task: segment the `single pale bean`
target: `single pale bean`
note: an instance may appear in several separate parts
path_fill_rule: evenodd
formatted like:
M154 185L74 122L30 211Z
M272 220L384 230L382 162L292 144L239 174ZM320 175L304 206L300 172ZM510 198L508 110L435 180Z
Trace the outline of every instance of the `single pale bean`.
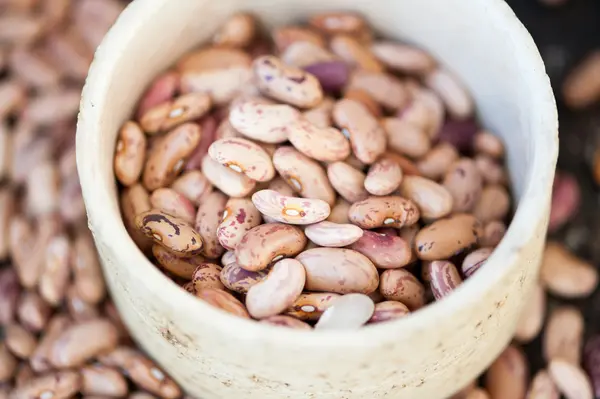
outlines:
M72 261L74 276L74 285L82 299L91 304L96 304L102 301L106 294L106 288L96 249L94 245L93 239L90 233L86 232L78 235L75 239L72 254Z
M197 297L205 301L211 305L236 316L246 318L250 318L250 317L244 305L232 295L225 291L211 288L206 288L196 293L196 297Z
M185 90L186 86L184 76L192 74L204 74L208 76L213 72L232 70L236 68L250 67L252 62L251 57L246 53L238 49L222 47L205 47L187 54L177 62L176 69L184 75L182 77L181 88Z
M363 46L357 39L347 35L336 35L331 40L329 44L332 51L334 53L351 66L364 70L377 73L382 73L384 68L380 61L376 58L369 48Z
M443 186L433 181L423 177L417 176L405 176L398 191L401 196L411 200L418 206L422 218L429 220L435 220L447 216L452 211L453 205L453 198L450 192Z
M351 203L364 200L369 197L369 193L365 188L365 174L344 162L335 162L329 164L327 168L327 176L333 187L345 200Z
M425 84L439 95L443 101L450 115L456 119L465 119L469 117L473 114L474 106L473 100L467 90L457 78L449 71L438 68L434 71L428 74L425 80Z
M407 306L400 302L396 301L384 301L375 304L375 306L373 314L367 323L368 324L374 324L388 321L398 319L410 314L410 311Z
M427 154L431 147L430 139L424 131L418 127L402 119L389 117L382 120L381 124L387 135L387 141L389 148L394 151L412 158L419 158Z
M430 139L436 139L444 122L445 116L445 108L441 99L432 91L422 87L417 82L417 90L411 93L412 98L410 104L402 109L397 113L397 117L422 129Z
M363 236L363 231L360 227L350 224L339 224L326 221L307 226L304 231L307 237L313 242L319 246L326 247L342 247L353 244Z
M345 224L350 223L348 215L350 207L350 203L342 198L338 198L335 203L331 209L331 212L329 216L326 220L330 222L341 224Z
M310 108L319 104L323 98L323 91L318 80L312 75L302 70L292 66L288 66L284 64L276 57L267 55L258 58L253 62L254 74L258 88L266 95L270 97L297 107L306 108Z
M560 399L560 395L557 388L550 375L546 370L541 370L536 373L531 382L529 388L526 399Z
M324 311L329 307L333 300L339 297L340 295L333 293L320 293L313 292L309 293L304 293L300 295L294 303L289 307L285 313L286 314L300 320L308 320L315 321L319 319Z
M289 44L281 54L281 59L285 64L300 68L301 68L320 63L333 61L337 59L331 52L318 44L308 41L294 41L293 43Z
M434 261L429 264L429 268L431 279L430 285L436 300L439 300L450 294L462 283L462 279L455 265L447 261Z
M153 190L170 185L181 171L187 158L191 155L194 149L199 143L201 136L201 131L199 125L192 123L186 123L179 126L165 135L161 140L157 147L153 149L149 152L142 177L144 186L149 190Z
M246 270L242 268L234 260L229 263L222 262L224 266L220 275L220 280L225 287L232 291L244 294L248 292L249 288L261 281L266 277L269 272L269 269L267 269L255 272Z
M157 105L147 110L140 119L140 126L146 133L153 134L164 131L170 130L183 123L192 121L200 118L209 111L212 105L211 98L208 94L200 92L196 92L182 95L176 98Z
M347 158L350 154L351 149L347 139L342 132L335 128L329 127L322 129L305 120L301 120L290 125L288 129L289 133L288 138L291 144L299 151L309 157L322 162L331 162L340 161Z
M436 67L436 60L426 52L416 47L408 45L393 42L381 41L373 44L370 49L375 56L388 68L404 73L411 74L424 75L431 71Z
M41 337L36 348L30 357L30 363L33 370L37 373L43 373L48 371L53 367L50 361L51 350L54 344L54 342L70 324L71 322L67 314L57 313L50 321L44 333Z
M191 256L199 254L203 248L203 241L200 235L191 225L180 219L156 210L151 210L140 214L135 219L136 225L145 235L151 238L157 243L164 246L174 253L186 256Z
M362 16L357 13L351 12L327 12L315 14L309 18L309 22L310 26L327 35L342 34L346 34L354 36L362 34L368 27L366 22Z
M202 254L208 258L213 259L220 257L223 253L224 249L219 242L217 235L217 230L221 222L222 216L225 209L228 198L222 193L216 191L207 195L202 203L199 207L196 216L194 229L202 239Z
M371 165L364 181L364 188L371 194L381 196L389 195L399 187L403 177L402 170L397 163L388 158L382 158Z
M361 89L368 93L371 97L385 108L394 111L404 107L409 102L409 96L407 90L402 81L390 74L370 72L363 70L357 70L352 75L347 89Z
M23 293L20 299L17 310L18 318L21 325L33 332L40 332L45 328L51 315L52 310L48 304L35 292L28 291Z
M360 103L367 108L370 113L376 118L380 118L383 114L380 104L366 91L362 89L358 88L348 88L344 93L343 98L355 101Z
M397 163L402 170L404 176L411 175L421 175L421 173L414 162L407 158L403 156L393 152L388 151L384 153L380 159L386 158L391 160Z
M243 12L232 14L219 29L217 33L213 36L212 40L214 44L219 46L245 48L254 40L256 33L256 20L251 14Z
M301 294L305 284L306 274L302 263L294 259L282 259L274 264L273 268L264 279L249 288L246 298L246 305L249 313L253 318L260 319L277 315L292 305Z
M223 290L224 286L220 280L222 269L219 265L207 262L204 262L197 266L193 273L191 278L195 293L207 288L215 289L219 289Z
M475 217L469 214L456 214L446 218L438 220L420 230L416 235L414 244L418 257L423 260L437 260L446 259L458 254L476 244L482 233L482 227Z
M503 222L499 221L491 221L484 225L483 235L480 240L480 246L485 247L494 247L498 245L504 236L506 232L507 227Z
M262 220L260 213L249 198L230 198L226 204L223 212L222 219L217 229L217 238L220 244L227 250L234 250L241 241L246 232L259 225Z
M574 68L568 74L562 85L562 95L566 104L571 108L577 109L585 107L593 103L600 98L600 81L597 74L600 63L600 52L596 51L592 51Z
M190 224L194 223L196 212L195 205L183 195L170 188L159 188L152 193L150 197L150 203L152 208L181 219Z
M390 269L384 271L380 277L380 284L379 289L384 298L388 300L398 301L404 304L412 311L419 309L425 305L425 288L413 274L404 269Z
M190 170L185 172L172 183L171 188L181 194L197 206L201 203L205 195L212 192L213 188L207 177L203 175L201 171L197 170Z
M194 270L205 261L204 257L200 255L189 257L182 257L172 252L163 246L155 243L152 248L152 252L155 258L160 265L162 267L170 273L174 274L176 276L189 280L192 278Z
M67 288L64 301L68 312L72 319L78 322L91 320L99 317L100 315L98 307L94 304L85 301L80 294L75 286L73 285Z
M580 365L581 357L582 344L584 329L584 321L582 313L575 307L565 305L560 307L553 309L550 314L543 337L543 350L545 361L550 362L556 359L560 359L576 365Z
M465 398L466 399L492 399L486 391L480 388L476 388L469 392Z
M529 343L538 336L544 324L546 307L546 292L540 284L537 284L528 301L526 301L519 320L515 334L515 339L522 343Z
M474 160L475 164L481 175L483 179L484 183L491 185L498 184L506 185L508 181L507 174L503 166L489 156L480 154L476 156Z
M273 163L278 173L294 191L304 198L314 198L322 200L333 206L336 199L336 194L328 179L323 167L317 162L289 146L282 146L277 149L273 155ZM269 188L279 192L283 195L288 195L287 193L283 193L279 190L273 188L271 184Z
M353 292L368 294L376 290L379 283L379 275L376 268L368 258L356 251L338 248L314 248L301 253L295 258L302 263L306 270L306 289L312 291L320 291L344 294Z
M574 364L566 360L560 359L554 359L549 364L548 369L552 379L556 385L559 391L563 394L566 399L594 399L593 389L590 380L583 370L578 364Z
M276 315L260 320L260 323L267 324L295 329L311 330L313 328L309 324L289 316L283 315Z
M419 210L415 203L399 196L387 196L383 197L370 197L365 200L352 204L349 210L349 217L350 221L364 229L369 229L381 227L391 227L398 228L415 224L419 220L420 214Z
M410 247L410 243L400 237L378 233L373 231L365 230L360 238L349 247L351 249L364 255L379 268L386 269L391 269L403 267L409 264L412 258L412 252Z
M53 213L58 209L60 197L60 179L58 165L54 162L49 161L39 163L32 168L27 175L26 182L27 198L27 211L30 215L37 216Z
M242 102L236 105L232 106L229 116L229 121L231 125L236 131L249 138L267 143L280 143L288 140L289 126L300 120L302 114L297 110L289 105L279 104L265 104L264 102L255 100Z
M318 199L308 199L284 196L273 190L262 190L252 194L252 200L255 206L263 215L271 217L274 220L283 223L302 225L316 223L326 219L330 213L330 205L323 201Z
M443 143L443 142L432 148L423 158L421 158L417 163L417 167L424 176L433 180L437 180L446 175L452 164L459 159L459 154L455 147L448 143Z
M128 391L127 382L121 373L111 368L98 364L86 366L81 369L82 383L81 392L86 395L94 395L112 397L122 397L126 395Z
M344 295L333 300L330 305L321 316L315 326L315 329L333 330L348 329L355 329L361 327L369 321L373 314L375 309L375 305L371 299L366 295L358 293L352 293Z
M335 123L350 140L351 147L354 154L360 161L366 164L370 164L374 162L385 152L386 146L386 134L375 117L374 118L367 108L359 102L351 99L341 99L335 105L333 111L333 118Z
M290 46L296 43L303 42L310 43L315 46L323 48L325 47L325 40L317 33L308 28L299 26L282 26L273 30L271 34L276 47L279 53L285 52Z
M411 258L409 262L410 263L414 262L418 259L416 254L414 242L415 242L415 238L421 227L417 224L413 224L415 225L402 227L396 234L406 241L409 245L411 249ZM389 235L391 234L386 232L385 234Z
M209 95L213 104L217 106L227 105L237 96L241 94L246 89L250 88L254 89L252 80L253 76L252 67L244 65L232 65L224 68L220 68L201 70L194 70L183 73L181 77L180 90L184 93L205 93Z
M481 194L473 210L473 213L481 223L486 223L495 220L503 220L507 215L510 209L510 196L506 188L501 185L487 185L481 192Z
M570 253L563 245L557 242L551 241L546 244L544 253L540 275L540 279L545 287L549 292L562 298L580 298L588 296L594 291L598 284L598 272L594 266Z
M132 121L127 121L120 129L115 151L114 166L115 175L121 184L125 186L130 186L138 181L141 175L143 169L146 153L146 137L138 124Z
M262 270L266 268L272 263L284 257L293 257L302 251L307 243L307 239L302 230L297 227L289 225L277 223L270 223L257 226L247 232L235 249L237 264L244 269L253 272Z
M487 131L483 130L477 133L474 138L473 146L475 151L482 154L489 156L494 159L501 159L504 155L504 145L500 138Z
M138 119L150 109L160 104L170 100L175 96L179 82L179 74L172 71L167 71L156 78L141 97L136 114L136 118Z
M34 334L33 334L23 327L15 323L7 325L4 329L4 340L7 347L14 355L22 359L28 359L34 351L37 345L37 340Z
M58 235L50 240L47 247L45 263L39 280L38 287L40 294L46 302L54 306L58 306L63 298L69 281L71 269L71 245L69 240L66 235Z
M481 195L483 180L473 160L469 158L461 158L450 167L445 176L443 183L444 187L451 193L454 200L453 207L453 212L470 212L477 204Z
M521 350L511 344L504 351L494 362L490 367L487 372L485 380L485 387L492 398L524 398L526 393L528 374L528 367L527 360Z
M0 271L0 326L10 323L14 318L16 311L18 302L21 292L21 287L19 283L18 278L15 272L12 268L5 268Z
M319 105L302 113L304 118L304 119L319 128L324 129L330 127L332 124L332 112L335 102L331 97L326 97Z
M240 138L227 138L217 140L211 144L208 150L209 156L217 162L239 173L243 173L253 180L262 182L269 181L274 177L275 171L270 157L268 153L258 145L246 139Z
M152 241L141 232L135 225L135 217L139 214L150 210L151 208L148 192L141 183L137 183L129 187L127 187L121 192L120 203L121 210L123 217L125 226L132 239L139 248L144 252L148 252L152 245Z
M75 371L59 371L33 378L11 392L10 398L13 399L39 398L44 399L48 398L57 399L66 399L75 396L79 391L82 385L81 375Z
M208 157L204 157L202 161L202 172L209 182L225 194L231 197L244 197L250 193L256 187L256 182L245 175L241 173L238 173L231 169L222 165ZM207 196L211 194L206 194Z

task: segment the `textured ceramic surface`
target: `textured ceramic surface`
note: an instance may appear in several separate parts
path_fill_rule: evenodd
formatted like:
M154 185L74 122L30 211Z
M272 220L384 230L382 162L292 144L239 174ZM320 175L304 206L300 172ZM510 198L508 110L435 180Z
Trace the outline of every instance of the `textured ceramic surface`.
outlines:
M112 295L128 326L139 343L193 396L206 399L221 398L267 399L300 398L339 399L362 398L444 398L480 373L504 347L512 335L521 308L534 283L547 224L551 187L557 153L557 121L554 101L539 53L527 32L502 0L327 0L245 0L136 0L128 7L98 49L83 95L77 138L78 166L91 229L95 238ZM165 277L147 261L129 238L120 217L111 160L120 123L128 118L140 94L155 75L175 61L181 54L205 40L229 14L240 9L255 11L268 25L300 20L314 11L352 9L362 12L379 33L423 46L459 75L472 92L485 125L502 136L507 145L513 190L520 203L507 235L483 269L448 298L401 320L350 332L321 332L286 330L233 317L194 298Z

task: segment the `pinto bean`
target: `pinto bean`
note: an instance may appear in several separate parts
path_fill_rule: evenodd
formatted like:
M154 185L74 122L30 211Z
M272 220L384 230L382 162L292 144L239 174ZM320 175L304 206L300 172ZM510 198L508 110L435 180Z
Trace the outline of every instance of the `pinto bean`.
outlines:
M316 244L323 247L342 247L353 244L363 236L363 230L357 226L350 224L338 224L327 221L323 221L315 224L310 225L305 228L304 232L309 239Z
M251 139L267 143L280 143L288 140L289 130L289 126L297 122L301 119L301 113L291 106L282 104L272 104L254 100L255 101L246 101L232 106L229 116L230 126L243 135Z
M362 254L371 260L378 268L389 269L403 267L409 264L412 259L412 251L409 242L400 237L382 234L367 230L364 230L362 237L352 244L349 248Z
M159 188L152 193L150 197L151 208L159 210L165 213L179 218L190 224L194 222L196 211L194 204L188 199L185 196L170 188Z
M244 197L254 190L256 186L256 182L245 175L222 165L208 157L204 157L202 161L202 172L210 182L213 185L225 194L231 197ZM210 195L208 192L206 195Z
M401 318L411 313L407 306L400 302L396 301L384 301L375 304L375 308L373 314L367 323L368 324L372 324L384 322Z
M204 196L212 191L213 189L212 185L206 176L202 174L202 172L198 170L191 170L185 172L172 183L171 188L180 194L181 194L197 206L201 203Z
M399 194L404 197L413 201L418 206L422 218L429 220L434 220L449 215L453 208L453 198L450 192L443 186L433 181L423 177L417 176L406 176L401 183L399 190Z
M191 226L183 220L156 210L152 210L142 213L137 216L135 220L137 227L147 236L151 238L157 243L164 246L174 253L186 256L191 256L199 254L202 251L203 243L201 235Z
M419 220L420 212L416 205L410 200L397 196L387 196L385 197L370 197L362 201L356 202L352 204L349 210L349 218L351 222L365 229L369 229L381 227L393 227L398 228L415 224Z
M439 260L446 259L459 253L477 243L482 233L482 227L475 217L469 214L456 214L447 218L438 220L420 230L416 235L414 244L418 257L423 260Z
M146 153L146 137L138 124L132 121L128 121L122 127L119 133L119 138L116 145L114 164L115 174L120 183L126 186L130 186L139 180L141 174L143 169Z
M388 158L382 158L371 165L364 181L364 188L371 194L381 196L389 195L397 189L402 181L403 177L402 169L400 167L397 163Z
M443 183L444 187L452 194L453 200L453 212L469 212L475 207L480 197L482 189L482 177L473 160L466 158L461 158L450 167L445 176Z
M328 165L327 170L327 175L333 187L345 200L351 203L364 200L368 198L369 194L365 187L365 174L344 162L335 162Z
M239 173L243 173L252 179L260 182L269 181L274 177L275 171L269 154L258 145L246 139L240 138L227 138L225 139L220 139L212 143L208 150L210 157L217 162Z
M198 232L203 244L202 254L208 258L213 259L220 257L223 253L224 249L219 242L217 235L217 231L221 221L223 213L226 210L227 198L224 194L215 191L207 195L198 209L196 216L194 229Z
M406 305L412 311L419 309L425 305L425 291L424 287L414 275L405 269L390 269L383 272L380 277L380 284L379 289L384 298L388 300L398 301Z
M250 199L244 198L230 198L225 205L225 210L223 211L222 220L217 229L217 238L220 244L227 250L234 250L248 231L260 224L262 220L260 213L256 208Z
M307 199L283 196L277 192L272 190L262 190L252 194L252 201L257 209L265 216L267 216L278 222L301 225L317 223L326 219L330 213L330 207L328 203L318 199Z
M297 150L309 157L322 162L331 162L340 161L347 158L350 154L350 146L344 134L334 127L320 128L305 120L301 120L289 126L288 139Z
M250 318L244 305L232 295L225 291L218 289L210 288L206 288L196 293L196 297L197 297L218 308L224 311L243 318Z

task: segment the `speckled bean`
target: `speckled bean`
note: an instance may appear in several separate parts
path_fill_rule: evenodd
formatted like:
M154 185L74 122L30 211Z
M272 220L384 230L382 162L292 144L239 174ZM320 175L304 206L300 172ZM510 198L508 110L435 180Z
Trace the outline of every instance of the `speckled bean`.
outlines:
M18 278L14 270L10 268L6 268L1 270L0 271L0 325L5 325L11 322L14 318L18 302L21 292L21 287L19 283Z
M417 310L425 305L425 289L422 283L411 273L404 269L390 269L384 271L380 277L380 284L379 289L384 298L388 300L398 301L404 304L412 311Z
M510 209L510 196L506 188L501 185L487 185L481 192L481 194L473 210L473 213L481 223L486 223L495 220L503 220L507 215Z
M213 186L207 178L200 170L190 170L185 172L175 180L171 186L172 189L181 194L197 206L202 202L204 196L213 191Z
M361 70L357 70L352 75L347 90L352 89L361 89L368 93L371 97L385 108L394 111L403 108L409 102L409 95L402 81L390 74L372 72Z
M182 257L177 254L172 252L160 244L154 244L152 248L152 252L155 258L160 265L162 267L170 273L174 274L176 276L189 280L191 279L194 271L198 265L202 264L206 259L200 255L189 257Z
M234 47L243 48L249 45L255 37L256 31L256 20L251 14L243 12L238 12L229 17L212 38L213 44L226 47Z
M473 100L468 92L461 82L449 71L438 68L426 76L425 80L425 84L437 93L443 101L449 114L456 119L464 119L469 117L473 114L474 106Z
M278 176L270 182L267 189L275 191L285 196L293 196L295 192L293 188L292 188L282 177Z
M431 147L431 142L424 130L402 119L389 117L382 120L381 124L386 133L388 146L391 150L407 156L411 158L419 158L427 154Z
M73 371L59 371L39 376L27 381L22 385L11 392L10 397L12 399L43 398L50 397L53 399L66 399L75 396L82 386L82 382L80 373Z
M332 112L335 102L331 97L326 97L319 105L313 108L303 112L304 119L319 128L324 129L330 127L332 124Z
M202 172L211 184L230 197L243 197L249 194L256 186L256 182L245 175L241 173L238 173L231 169L222 165L208 157L204 157L202 161Z
M444 187L451 193L454 200L453 205L453 212L469 212L475 207L480 197L482 189L482 177L473 160L469 158L461 158L450 167L445 176L443 183Z
M406 176L403 180L398 191L400 195L413 201L418 207L420 211L421 217L427 220L435 220L447 216L452 211L453 205L453 198L449 191L443 186L433 181L423 177L417 176Z
M222 193L215 191L206 196L199 207L196 215L194 228L198 233L203 243L202 254L208 258L215 259L219 257L223 254L224 250L219 241L217 235L217 231L222 219L223 212L225 211L228 198Z
M455 147L448 143L441 142L434 147L422 158L417 163L417 167L424 176L433 180L437 180L445 176L451 165L459 159L459 154Z
M197 266L192 275L191 281L195 292L199 292L206 288L219 289L224 289L224 286L220 280L220 276L222 271L222 267L216 264L207 262L203 262Z
M556 359L561 359L576 365L580 365L582 346L583 348L584 321L582 313L574 306L564 305L551 310L543 336L543 354L546 361L549 362Z
M203 248L202 236L190 225L183 220L156 210L151 210L140 214L135 219L136 225L145 235L151 238L157 243L164 246L173 252L185 256L191 256L199 254Z
M498 184L506 185L508 181L507 173L501 164L490 157L486 155L477 155L474 159L475 164L481 175L485 184L493 185Z
M152 208L181 219L190 224L194 222L196 213L196 209L193 203L183 195L171 188L161 188L154 190L150 197L150 204Z
M0 383L7 382L11 380L17 369L18 361L11 353L3 341L0 345Z
M327 176L333 187L345 200L351 203L364 200L369 197L369 193L365 188L365 174L344 162L335 162L328 165L327 170Z
M399 154L390 151L386 151L381 158L389 159L397 163L402 170L404 176L411 175L421 175L421 173L414 162L407 158Z
M201 133L199 126L194 123L186 123L179 126L165 135L161 140L159 144L149 152L142 178L144 186L151 191L161 187L166 187L172 183L183 168L185 161L191 154L200 141Z
M570 253L564 245L554 241L549 241L546 245L543 257L540 278L544 286L549 292L562 298L579 298L588 296L594 291L598 284L598 272L594 266Z
M272 263L284 257L293 257L302 251L306 245L307 241L306 237L302 231L297 227L289 225L277 223L269 223L256 226L247 232L235 249L237 264L242 268L249 271L259 271L265 269Z
M226 265L225 261L222 262L224 266L220 275L220 280L225 287L232 291L240 293L247 293L250 287L263 280L267 276L269 269L262 270L256 272L248 271L242 268L234 260Z
M368 258L356 251L338 248L315 248L304 251L295 258L302 263L306 270L306 289L312 291L320 291L344 294L353 292L368 294L376 290L379 283L379 275L376 268Z
M255 206L263 215L271 218L276 221L284 223L302 225L316 223L326 219L330 213L330 206L324 201L317 199L308 199L284 196L273 190L262 190L252 194L252 200Z
M333 162L345 159L350 155L351 148L344 134L334 127L320 128L305 120L301 120L291 125L288 128L289 133L288 138L291 144L299 151L309 157L322 162Z
M182 95L176 98L157 105L147 110L140 118L140 126L146 133L153 134L170 130L184 123L199 119L210 110L212 103L209 95L201 92L196 92Z
M288 328L297 329L311 330L313 328L309 324L289 316L283 315L276 315L260 320L260 323L273 325L276 326L280 326Z
M229 116L229 121L232 127L237 131L248 138L267 143L280 143L288 140L289 126L300 120L302 114L297 110L289 105L281 104L267 104L261 101L254 100L242 102L236 105L232 106Z
M384 68L382 64L369 49L361 44L357 39L347 35L335 35L330 41L329 45L332 51L349 65L360 69L372 72L380 73L384 71Z
M367 324L374 324L388 321L398 319L410 314L410 311L407 306L400 302L396 301L384 301L375 304L374 312Z
M323 92L319 82L314 76L302 70L292 66L288 66L284 64L276 57L267 55L258 58L253 62L254 74L257 85L263 94L268 96L297 107L306 108L310 108L317 105L323 98Z
M143 169L146 153L146 137L138 124L132 121L127 121L120 129L115 151L114 166L115 175L121 184L125 186L130 186L138 181Z
M480 245L483 247L494 247L498 245L504 236L506 232L507 228L503 222L499 221L491 221L484 225L483 234L480 240Z
M352 100L360 103L367 108L367 109L374 117L379 119L383 114L382 108L380 104L366 91L362 89L358 88L347 88L344 93L343 98Z
M437 301L450 294L462 283L462 279L455 265L448 261L434 261L428 264L431 279L430 283L433 294Z
M416 47L405 44L385 41L381 41L373 44L370 49L375 56L387 67L396 71L408 74L424 75L434 69L436 65L436 60L426 52Z
M135 223L135 217L139 214L150 210L151 208L148 192L141 183L137 183L124 189L121 194L120 200L121 212L122 212L125 226L132 239L143 252L147 252L152 247L152 241L141 232L137 227Z
M418 222L420 215L419 210L415 203L399 196L387 196L383 197L370 197L365 200L352 204L349 210L349 217L350 221L364 229L369 229L381 227L390 227L399 228L412 225Z
M298 68L302 68L319 63L334 61L337 58L331 52L319 45L308 41L296 41L287 46L281 55L281 59L284 63Z
M363 230L357 226L350 224L339 224L326 221L307 226L304 231L307 237L313 242L319 246L326 247L343 247L354 243L361 238L363 234Z
M381 196L389 195L399 187L403 177L402 169L400 167L397 163L388 158L382 158L371 165L365 179L364 184L365 189L371 194Z
M82 384L81 392L86 395L94 395L112 397L122 397L126 395L128 391L128 387L127 382L121 373L111 368L98 364L91 365L81 368Z
M211 158L222 165L231 169L239 173L243 173L253 180L261 182L270 181L274 176L275 172L271 158L267 152L260 146L244 138L227 138L217 140L209 146L208 153Z
M244 318L250 318L250 317L244 305L232 295L225 291L211 288L206 288L196 293L197 297L205 301L211 305L236 316Z
M482 227L475 217L469 214L456 214L446 218L438 220L420 230L416 235L414 244L418 257L423 260L440 260L449 258L476 244L482 233Z
M334 299L339 297L341 295L334 293L326 293L308 292L300 295L294 303L287 309L286 314L298 319L315 321L319 319L322 314L330 305Z
M230 198L225 205L225 209L223 212L222 219L217 229L217 238L220 244L227 250L234 250L240 242L247 231L259 225L262 221L260 213L249 198Z
M99 317L99 311L97 306L83 300L75 285L72 285L66 289L66 295L64 301L67 310L71 318L75 321L87 321Z
M384 269L390 269L399 268L408 265L412 259L412 251L409 243L400 237L382 234L376 232L365 230L359 240L353 243L349 248L364 255L379 268Z

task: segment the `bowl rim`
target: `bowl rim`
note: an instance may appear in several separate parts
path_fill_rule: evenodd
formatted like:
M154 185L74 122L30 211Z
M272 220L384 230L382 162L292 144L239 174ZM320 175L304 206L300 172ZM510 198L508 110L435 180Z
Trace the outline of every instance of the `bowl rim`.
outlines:
M130 238L123 224L120 211L106 205L114 200L97 180L103 174L101 170L104 165L99 151L90 151L91 148L99 149L101 107L97 104L105 104L108 87L105 77L112 76L119 54L124 53L135 31L132 26L148 19L159 10L163 1L134 1L127 6L97 49L82 92L76 139L77 166L90 227L95 241L110 249L120 262L133 260L136 267L144 267L138 281L150 291L158 292L181 309L194 309L194 314L203 314L202 320L210 319L213 327L226 334L233 334L240 339L249 340L272 341L282 345L300 345L312 347L346 347L372 345L400 330L418 332L459 309L463 303L482 296L504 277L506 268L496 267L483 268L444 300L432 303L407 317L350 331L333 331L284 329L231 315L197 299L165 276L147 259ZM532 153L531 169L512 221L503 239L487 262L497 264L504 260L512 263L522 248L514 243L528 241L537 233L536 229L548 220L547 208L541 205L550 195L558 151L558 118L553 92L540 54L530 34L503 0L477 0L487 4L489 17L504 25L515 46L516 57L521 57L520 62L536 90L530 94L537 105L528 120L539 121L530 127L541 132L535 135L535 149ZM117 244L120 251L112 250Z

